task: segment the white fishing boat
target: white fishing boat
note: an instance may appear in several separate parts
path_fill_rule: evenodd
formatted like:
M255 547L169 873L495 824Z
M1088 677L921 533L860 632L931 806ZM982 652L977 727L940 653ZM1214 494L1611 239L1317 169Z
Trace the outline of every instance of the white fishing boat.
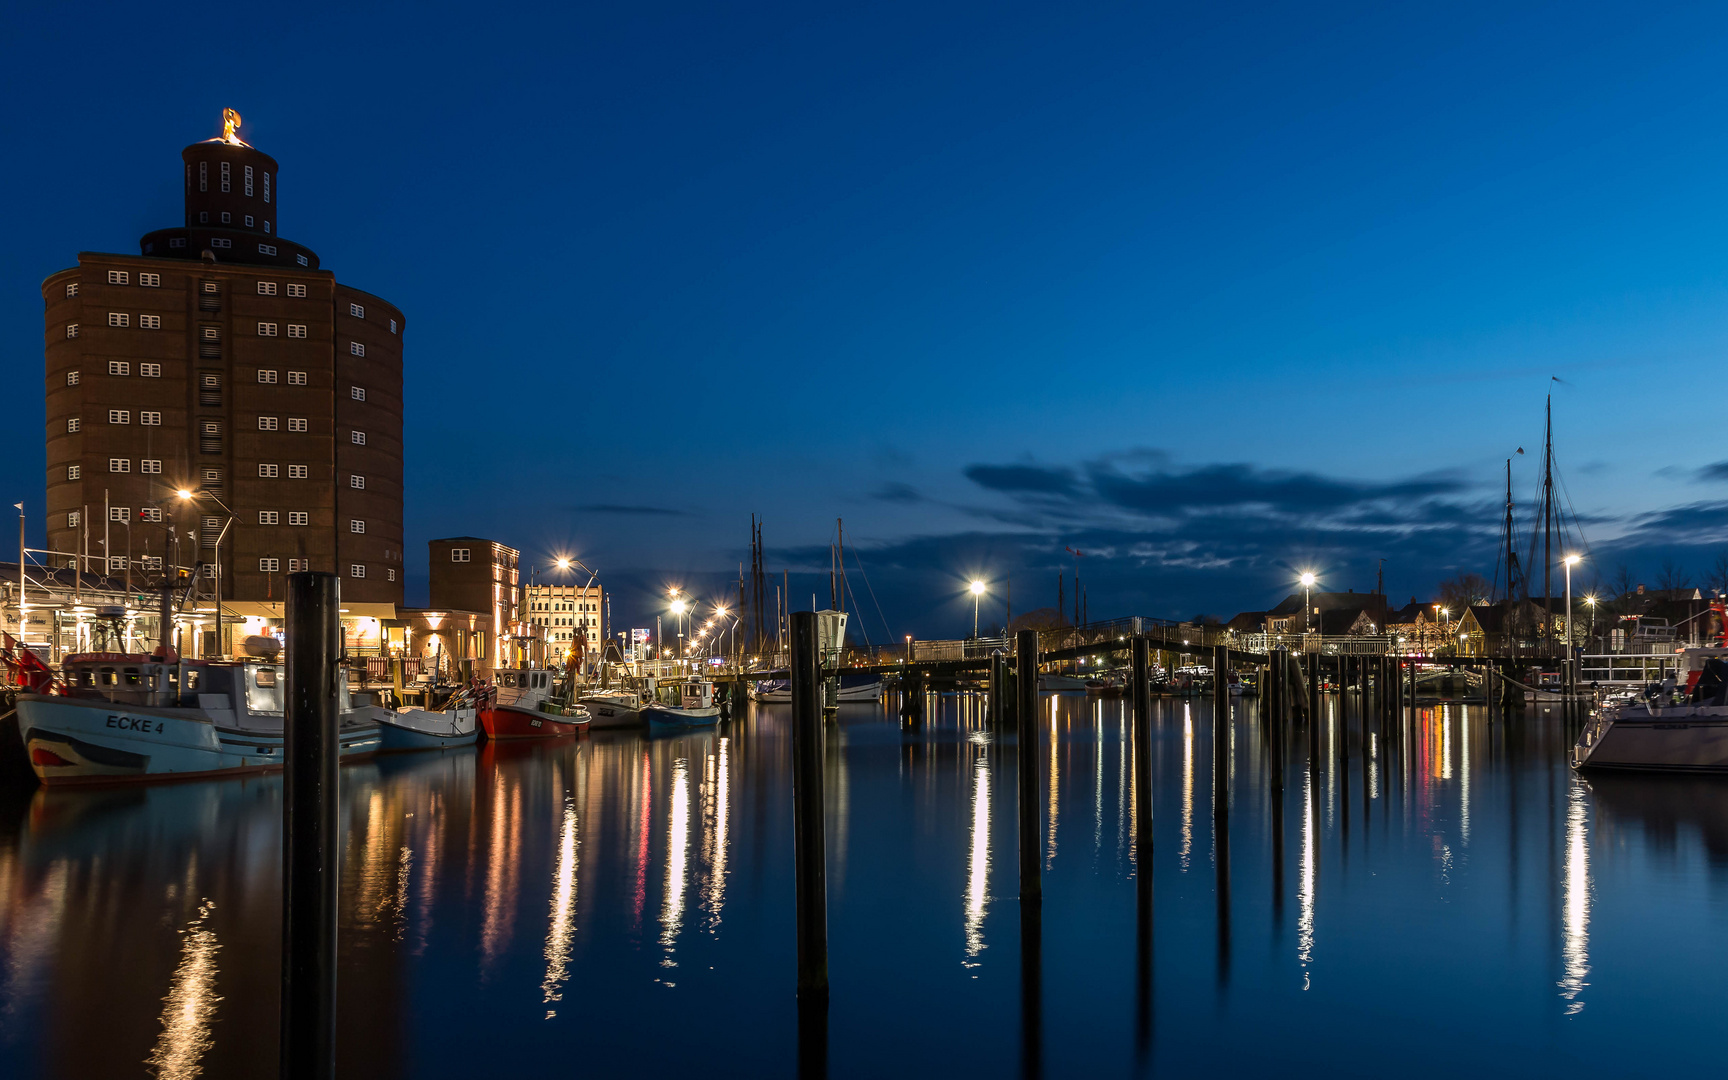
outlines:
M873 674L841 674L837 694L837 703L844 704L877 702L881 700L883 689L881 677ZM765 703L788 703L792 700L789 680L772 680L756 683L749 692L752 700Z
M184 660L165 647L148 654L102 652L72 655L63 662L63 692L20 694L17 709L21 737L32 769L44 784L92 783L179 778L244 773L283 766L285 669L272 658L256 657L233 661ZM344 675L339 684L341 757L347 759L375 752L380 746L380 727L370 715L351 708Z
M1728 646L1684 648L1678 677L1672 675L1635 696L1606 702L1585 725L1571 753L1573 767L1698 772L1728 772Z
M473 694L466 687L456 693L439 709L408 707L388 709L378 706L371 706L381 731L381 751L388 752L459 747L475 744L479 735L478 707Z
M596 730L639 727L642 722L641 708L642 698L638 692L630 688L619 687L592 690L582 694L578 700L588 711L590 718L589 727Z
M656 688L656 697L642 701L640 712L652 730L715 725L719 722L721 708L714 703L713 683L698 677L683 680L663 682Z

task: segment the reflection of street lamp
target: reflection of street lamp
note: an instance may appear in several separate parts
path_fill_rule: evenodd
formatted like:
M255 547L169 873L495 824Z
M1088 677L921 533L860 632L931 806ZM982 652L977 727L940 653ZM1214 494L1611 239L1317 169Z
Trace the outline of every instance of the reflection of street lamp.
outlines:
M974 639L978 638L979 606L979 599L984 593L986 588L985 583L980 580L973 580L970 584L969 589L974 598Z

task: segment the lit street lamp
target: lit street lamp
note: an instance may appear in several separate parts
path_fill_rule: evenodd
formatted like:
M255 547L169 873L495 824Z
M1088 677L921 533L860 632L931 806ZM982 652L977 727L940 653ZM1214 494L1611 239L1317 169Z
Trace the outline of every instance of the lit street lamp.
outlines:
M1308 632L1311 613L1311 590L1317 579L1315 574L1311 572L1303 572L1300 576L1299 580L1304 589L1304 603L1302 628L1304 633Z
M970 584L969 589L974 599L974 639L978 639L979 611L979 599L984 594L986 587L984 582L974 579Z
M220 549L223 540L236 518L232 510L218 497L204 488L196 492L182 488L175 493L181 500L191 501L197 498L208 498L224 511L227 516L213 546L214 553L217 649L219 654L226 655L226 644L224 640L222 581Z
M1572 601L1571 576L1572 567L1581 561L1581 556L1574 554L1564 556L1565 578L1566 633L1567 658L1571 658L1573 637L1574 637L1572 620L1573 616Z

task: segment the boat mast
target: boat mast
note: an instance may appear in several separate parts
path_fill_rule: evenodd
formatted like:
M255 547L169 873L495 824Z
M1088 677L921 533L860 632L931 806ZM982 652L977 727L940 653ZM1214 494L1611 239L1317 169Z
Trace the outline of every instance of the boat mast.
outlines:
M1554 628L1551 581L1552 567L1552 549L1554 514L1553 493L1553 460L1551 404L1551 392L1547 397L1545 409L1545 436L1542 503L1544 567L1544 607L1545 631L1551 656L1553 652L1553 638Z

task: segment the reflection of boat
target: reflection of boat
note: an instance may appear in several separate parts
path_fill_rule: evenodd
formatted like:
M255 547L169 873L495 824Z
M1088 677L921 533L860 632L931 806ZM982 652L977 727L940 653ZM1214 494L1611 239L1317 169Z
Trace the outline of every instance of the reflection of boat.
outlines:
M546 668L501 669L496 672L492 693L481 704L480 721L489 739L549 738L575 734L590 723L590 714L581 704L568 705L557 702L552 697L553 673Z
M249 772L283 766L285 677L281 664L265 659L214 662L181 660L169 649L149 654L93 653L72 655L63 664L66 694L20 694L17 705L21 735L33 769L44 783L107 782ZM344 677L340 685L340 753L345 759L379 749L380 728L365 712L351 709Z
M412 708L389 710L377 709L381 735L381 751L396 751L446 748L473 744L478 738L478 708L470 695L463 689L439 710Z
M877 702L882 697L882 682L879 676L871 674L840 674L837 701L841 704ZM789 703L791 699L790 681L785 680L769 680L756 683L749 693L753 700L766 703Z
M644 701L640 713L652 729L663 729L715 725L719 722L720 708L713 703L713 683L700 679L687 679L682 681L661 683L657 690L657 699Z
M1086 692L1090 695L1102 697L1116 698L1123 696L1124 688L1120 681L1112 677L1088 679L1085 684Z
M1728 647L1685 648L1681 666L1686 681L1682 686L1673 675L1634 698L1604 705L1584 727L1572 751L1571 760L1575 768L1608 768L1713 772L1728 772Z

